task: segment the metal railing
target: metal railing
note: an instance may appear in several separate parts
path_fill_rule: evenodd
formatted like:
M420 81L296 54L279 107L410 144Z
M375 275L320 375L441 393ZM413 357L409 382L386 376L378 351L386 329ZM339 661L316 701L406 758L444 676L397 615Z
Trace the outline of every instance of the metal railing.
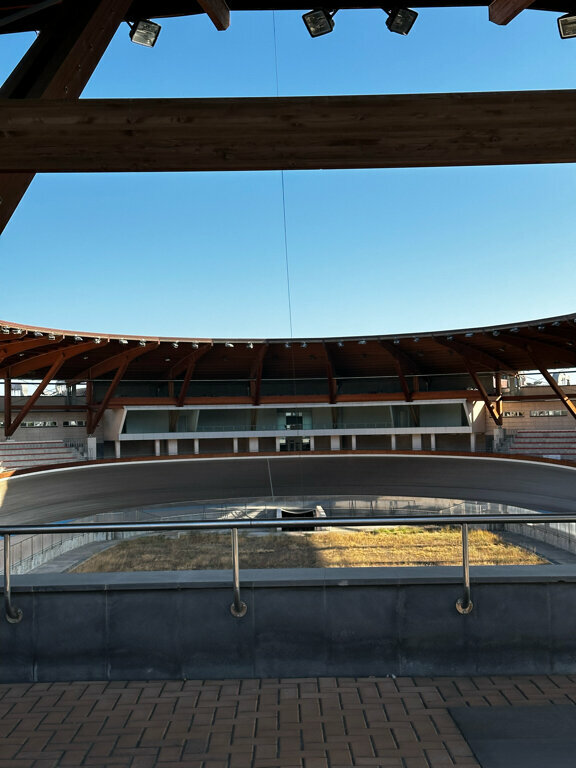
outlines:
M238 530L257 530L278 529L278 520L262 519L215 520L131 523L61 524L27 525L21 526L0 525L0 534L4 541L4 603L6 620L11 623L19 623L23 617L22 611L13 605L11 587L11 535L33 535L49 533L83 534L81 533L159 532L207 530L232 530L233 602L230 607L232 615L240 618L246 615L248 606L241 600L238 543ZM470 525L481 525L511 523L545 523L576 522L576 514L558 514L538 513L518 514L496 514L424 515L336 518L309 519L305 518L283 518L281 524L284 532L294 528L300 531L320 527L324 530L330 527L335 528L406 526L461 526L462 543L463 594L456 602L456 608L461 615L469 614L472 610L469 562L468 529Z

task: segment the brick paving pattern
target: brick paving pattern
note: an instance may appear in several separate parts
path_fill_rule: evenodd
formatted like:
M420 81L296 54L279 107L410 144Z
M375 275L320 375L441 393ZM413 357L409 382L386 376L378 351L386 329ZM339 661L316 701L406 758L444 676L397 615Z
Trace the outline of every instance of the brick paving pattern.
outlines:
M576 676L516 676L510 677L440 678L330 678L125 682L96 682L0 684L0 768L56 768L88 766L107 768L339 768L354 766L395 768L480 768L447 710L452 706L482 707L555 704L576 704Z

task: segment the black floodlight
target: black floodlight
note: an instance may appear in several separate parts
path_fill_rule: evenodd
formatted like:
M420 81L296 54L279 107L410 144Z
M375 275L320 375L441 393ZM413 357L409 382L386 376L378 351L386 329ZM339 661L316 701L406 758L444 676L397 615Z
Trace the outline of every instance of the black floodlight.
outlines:
M558 27L560 36L562 39L566 39L576 37L576 15L566 14L558 18Z
M161 26L149 20L141 20L131 25L130 36L132 42L148 47L153 47L155 44L161 29Z
M388 16L386 23L387 26L390 31L402 35L407 35L410 31L419 13L407 8L397 8L389 11L384 9Z
M303 15L303 20L309 33L313 37L318 37L332 32L334 28L334 22L333 17L337 11L331 11L324 9L316 9L318 10L313 10Z

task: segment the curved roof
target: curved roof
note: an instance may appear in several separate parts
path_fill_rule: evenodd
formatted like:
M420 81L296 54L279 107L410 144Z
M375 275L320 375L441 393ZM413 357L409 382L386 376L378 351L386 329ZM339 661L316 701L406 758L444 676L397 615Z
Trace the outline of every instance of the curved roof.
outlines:
M0 524L28 524L52 522L110 511L157 504L213 501L218 500L271 499L271 486L276 498L297 497L304 499L321 499L332 496L403 496L453 498L501 503L553 513L576 513L576 467L553 462L472 455L458 456L447 454L356 453L332 454L173 458L91 463L73 467L32 472L0 478Z
M333 377L396 376L399 370L408 375L428 375L465 372L469 370L514 372L542 368L576 368L576 313L522 323L433 332L357 337L260 339L160 337L125 335L54 329L0 321L0 377L28 379L42 378L53 365L56 372L51 378L63 380L107 379L122 365L126 365L122 378L136 380L182 379L192 365L195 379L251 379L258 375L264 378L316 378Z

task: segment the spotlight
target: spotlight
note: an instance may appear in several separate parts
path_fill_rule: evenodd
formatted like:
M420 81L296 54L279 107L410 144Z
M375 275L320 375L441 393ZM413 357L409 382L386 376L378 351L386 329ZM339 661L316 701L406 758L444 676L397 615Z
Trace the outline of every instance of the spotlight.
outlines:
M193 342L191 345L193 349L198 349L199 345L197 344L199 343Z
M55 340L55 338L56 338L54 334L49 334L48 337L49 340Z
M492 333L493 336L496 337L500 335L500 331L496 330L495 329Z
M93 340L94 343L96 344L100 344L101 342L101 338L99 337L95 337Z
M155 44L161 29L161 26L149 20L141 20L131 25L130 36L132 42L148 47L153 47Z
M146 342L144 340L140 340L139 343L140 346L144 347L146 346Z
M387 26L390 31L403 35L407 35L410 31L419 13L407 8L396 8L389 11L384 9L388 16L386 23Z
M360 345L364 345L366 344L366 340L364 339L362 339L358 341L359 346Z
M393 343L397 345L400 344L400 340L398 339L394 339Z
M344 342L340 341L339 342L338 340L337 345L339 348L343 348L344 346Z
M331 11L324 9L317 9L307 13L302 16L304 22L309 33L313 37L318 37L332 32L334 28L334 22L333 17L338 10Z
M246 344L246 348L249 349L253 349L254 345L252 342L250 342Z
M3 334L9 334L10 332L9 328L3 327L2 326L2 330L1 328Z
M127 345L128 343L128 341L126 339L122 338L120 340L119 338L119 343L123 345Z
M307 342L303 342L299 345L304 349L307 348L308 345Z
M74 341L77 342L83 341L83 338L81 336L77 335L74 336Z
M290 349L291 347L291 343L287 342L286 341L284 345L286 349Z
M41 332L37 331L35 331L34 334L35 337L41 337L44 335Z
M234 346L235 345L231 342L225 342L225 347L229 348L233 348Z
M177 342L172 342L172 346L174 349L178 349L179 345L179 343Z

